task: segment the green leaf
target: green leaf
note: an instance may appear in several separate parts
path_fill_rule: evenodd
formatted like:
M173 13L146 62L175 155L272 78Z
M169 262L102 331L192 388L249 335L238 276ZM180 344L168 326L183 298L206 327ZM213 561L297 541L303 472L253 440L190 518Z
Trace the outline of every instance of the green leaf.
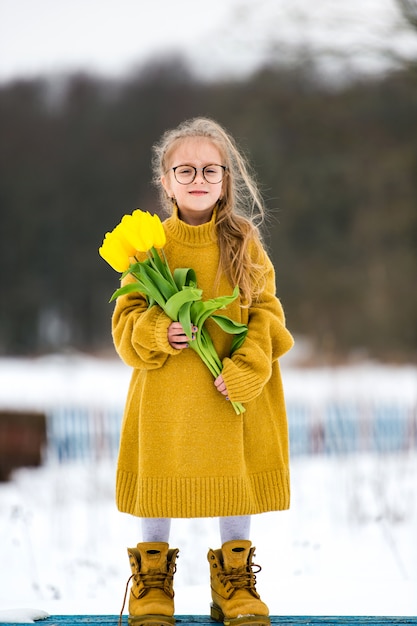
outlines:
M136 282L134 283L128 283L128 284L121 287L114 292L109 302L113 301L120 296L128 294L134 292L144 293L144 295L146 295L139 287L138 283Z
M220 327L221 329L230 334L235 334L235 335L243 333L247 334L248 329L246 325L242 323L234 321L226 316L220 315L214 315L214 313L211 317Z
M167 301L177 290L175 284L174 285L168 280L161 275L159 271L150 266L141 267L142 275L145 274L149 279L161 293L164 297Z
M213 313L219 309L218 304L211 300L206 301L200 301L193 303L191 311L191 316L194 322L197 327L202 327L205 322Z
M172 296L168 300L163 307L166 314L173 320L178 320L178 314L181 307L187 302L193 302L200 299L202 296L203 290L189 287L184 287L182 290L176 293Z
M247 332L236 335L235 335L232 341L231 348L231 354L240 348L243 343L244 343L247 333Z
M171 284L175 291L175 283L173 278L169 267L164 256L164 259L161 259L160 255L159 255L157 250L153 247L150 252L150 256L148 261L156 271L160 273L169 284Z
M214 321L227 333L235 335L232 342L231 347L231 353L238 349L243 343L247 335L248 329L246 325L232 320L226 316L218 315L212 315L211 318Z
M190 343L190 348L194 350L200 357L208 368L215 379L220 374L222 367L221 362L216 352L210 336L204 327L203 329L197 332L196 339Z
M190 313L192 301L186 301L180 308L178 314L178 320L181 324L187 337L191 342L192 338L192 323Z
M125 271L121 277L122 278L129 274L136 275L134 274L139 274L143 265L149 265L149 261L147 258L146 260L139 262L134 263L130 265L128 269Z
M217 310L224 308L238 297L239 293L238 287L235 287L232 295L228 296L221 296L211 299L199 302L195 304L192 309L192 318L195 324L199 327L203 325L207 318L211 316Z
M197 283L196 272L191 268L177 268L174 270L173 277L175 282L179 290L183 289L183 287L188 286L196 287Z
M156 302L161 308L164 308L166 300L157 287L148 277L144 268L141 268L140 276L138 278L138 284L139 286L138 291L141 291Z
M208 357L216 368L216 376L219 374L222 368L222 364L220 359L215 348L211 337L206 328L203 328L200 334L201 341L201 345Z

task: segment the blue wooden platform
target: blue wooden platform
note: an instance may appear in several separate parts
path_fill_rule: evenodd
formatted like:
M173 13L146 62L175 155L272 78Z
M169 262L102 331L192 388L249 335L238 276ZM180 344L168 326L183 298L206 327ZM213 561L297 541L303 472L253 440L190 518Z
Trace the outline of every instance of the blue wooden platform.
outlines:
M388 626L417 625L417 617L409 617L351 616L271 616L271 624L278 626ZM70 616L66 615L64 616L52 616L44 620L36 622L40 626L75 626L83 624L100 624L117 626L120 617L116 615L101 616L81 615ZM207 616L176 616L176 621L179 626L214 626L217 624ZM127 616L123 616L123 626L127 626Z

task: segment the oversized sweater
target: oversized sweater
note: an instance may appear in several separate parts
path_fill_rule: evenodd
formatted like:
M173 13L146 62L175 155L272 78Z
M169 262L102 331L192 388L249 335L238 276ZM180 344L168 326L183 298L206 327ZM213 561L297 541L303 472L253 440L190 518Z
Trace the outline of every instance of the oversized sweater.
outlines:
M248 325L248 334L242 346L230 356L231 337L209 319L207 326L223 365L222 374L231 400L244 403L247 412L237 416L230 402L215 388L212 375L196 353L189 349L175 350L168 342L167 331L171 321L158 305L148 308L145 298L138 293L121 296L116 303L112 323L115 347L123 361L133 368L122 425L116 484L116 499L119 510L141 517L198 517L244 515L288 508L290 499L288 437L287 421L278 358L292 346L293 340L285 325L283 310L275 294L275 277L273 267L264 251L266 286L260 298L248 308L243 307L239 298L220 312ZM192 267L196 272L199 288L203 289L203 299L232 293L233 287L223 275L215 288L219 259L214 220L201 226L190 226L174 215L163 222L167 240L164 250L171 268Z

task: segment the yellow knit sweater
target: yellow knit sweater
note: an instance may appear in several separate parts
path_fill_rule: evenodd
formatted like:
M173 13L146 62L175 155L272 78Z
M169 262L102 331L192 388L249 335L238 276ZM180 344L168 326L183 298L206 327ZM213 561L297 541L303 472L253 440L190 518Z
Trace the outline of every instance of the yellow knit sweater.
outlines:
M167 341L167 330L171 321L157 305L148 309L145 299L137 293L118 298L113 316L113 339L119 355L133 370L123 421L117 472L116 497L119 510L141 517L198 517L244 515L289 508L289 467L287 423L278 358L292 346L293 340L286 327L282 308L275 294L275 277L272 265L265 253L266 288L260 300L247 309L242 307L238 299L221 312L236 320L248 324L248 334L242 346L230 357L230 337L209 319L207 326L224 366L223 375L231 400L243 402L247 411L238 417L229 402L215 388L212 376L194 350L174 350ZM165 252L171 267L191 267L195 269L199 287L204 290L204 299L232 293L233 288L223 276L215 294L214 287L219 260L214 220L201 226L189 226L174 215L164 222L167 239Z

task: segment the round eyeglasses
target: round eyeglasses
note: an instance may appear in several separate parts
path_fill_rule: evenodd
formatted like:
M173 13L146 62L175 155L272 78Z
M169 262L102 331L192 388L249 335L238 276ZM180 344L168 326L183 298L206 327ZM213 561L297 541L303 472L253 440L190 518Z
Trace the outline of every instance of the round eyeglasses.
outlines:
M201 171L204 179L211 184L216 184L221 182L227 169L226 166L215 164L210 164L200 169L190 165L181 165L171 168L178 183L183 184L191 184L195 179L198 171Z

